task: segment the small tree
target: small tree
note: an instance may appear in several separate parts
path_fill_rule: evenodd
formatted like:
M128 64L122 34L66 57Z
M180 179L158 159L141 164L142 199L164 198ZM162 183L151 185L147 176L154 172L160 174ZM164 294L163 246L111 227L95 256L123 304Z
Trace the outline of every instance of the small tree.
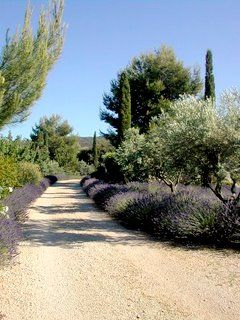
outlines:
M145 135L139 133L139 129L133 128L126 131L125 139L121 144L114 155L118 165L119 165L124 176L125 181L143 180L147 180L148 176L148 171L146 157L146 148L145 150L146 142Z
M94 132L93 141L92 151L93 161L94 167L97 168L98 164L98 157L97 142L96 131Z
M126 131L131 128L131 102L130 87L129 82L127 76L125 72L123 72L120 77L120 94L119 101L120 99L119 118L118 139L120 144L123 141Z
M233 90L223 94L219 105L214 104L211 99L205 100L198 100L194 97L190 96L186 96L173 103L172 107L174 115L171 117L162 117L157 120L158 127L157 128L159 143L155 146L162 148L163 159L167 157L173 170L177 170L190 176L202 175L206 170L211 178L207 185L223 203L228 203L229 199L222 192L222 187L224 179L229 175L232 181L232 198L236 204L240 201L240 193L237 194L236 183L240 176L240 169L239 165L240 157L240 129L239 125L240 117L240 92Z
M215 99L215 86L213 70L212 54L211 50L207 50L206 57L206 65L205 84L205 96L204 94L205 99L209 99L209 98L213 100Z
M49 117L44 117L40 119L39 124L36 124L31 135L31 138L34 143L35 147L38 152L38 159L43 159L44 161L44 156L48 155L50 159L58 162L60 166L65 168L67 170L71 171L71 169L76 171L78 161L77 156L80 148L79 144L79 140L77 136L73 135L73 129L70 125L67 120L63 120L59 115L53 115Z
M10 39L7 32L6 43L2 50L2 55L0 58L0 128L7 124L24 121L29 114L29 111L34 102L39 99L46 83L46 78L49 71L52 67L61 53L63 42L64 26L62 22L63 8L63 0L52 0L52 9L49 15L43 10L39 18L38 30L34 36L31 26L31 10L29 6L26 11L24 24L21 32L18 32Z

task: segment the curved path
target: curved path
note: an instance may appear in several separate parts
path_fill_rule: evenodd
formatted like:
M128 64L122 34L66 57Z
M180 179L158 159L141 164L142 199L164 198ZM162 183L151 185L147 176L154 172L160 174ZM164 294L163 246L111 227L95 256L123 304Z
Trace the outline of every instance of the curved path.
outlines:
M126 230L102 212L97 210L90 199L86 197L79 187L77 180L59 182L47 190L35 203L30 212L30 219L24 226L26 240L21 243L19 256L13 266L0 270L0 312L5 320L128 320L140 319L145 320L173 320L177 319L206 320L238 320L240 313L240 276L239 271L240 263L239 254L228 251L216 251L178 248L152 241L140 233Z

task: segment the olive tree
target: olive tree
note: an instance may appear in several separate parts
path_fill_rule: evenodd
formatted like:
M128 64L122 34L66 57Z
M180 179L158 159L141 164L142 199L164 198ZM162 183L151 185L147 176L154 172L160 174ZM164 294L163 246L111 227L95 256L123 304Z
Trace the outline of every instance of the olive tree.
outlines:
M124 139L114 154L114 159L115 157L117 163L120 167L122 172L124 175L125 181L142 180L146 180L148 177L148 171L147 158L145 153L146 149L145 148L146 142L145 135L139 133L139 129L135 128L127 130L125 134Z
M237 194L236 182L240 177L240 110L240 92L236 90L223 92L219 104L210 99L206 100L199 100L192 96L183 96L172 104L172 116L162 116L155 120L152 131L150 129L150 135L156 136L155 144L156 150L161 149L163 157L161 161L168 158L168 164L169 168L190 176L198 174L207 180L207 185L224 204L229 200L223 195L222 190L223 181L228 177L231 179L232 185L231 189L233 201L239 201L240 194Z

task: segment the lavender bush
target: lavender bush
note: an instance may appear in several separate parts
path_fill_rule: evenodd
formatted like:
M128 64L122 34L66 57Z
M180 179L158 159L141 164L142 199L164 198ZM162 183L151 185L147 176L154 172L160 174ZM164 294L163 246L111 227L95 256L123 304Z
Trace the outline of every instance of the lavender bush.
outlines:
M27 210L30 203L31 203L39 197L40 197L43 192L51 185L56 182L57 178L54 176L46 176L40 183L39 185L29 184L27 184L21 188L18 188L13 191L7 198L3 203L9 207L9 214L13 216L17 221L24 222L27 218Z
M27 211L30 204L40 196L46 190L48 186L56 182L57 178L53 176L47 176L41 181L39 185L28 184L21 188L16 189L4 200L3 204L8 207L7 215L0 214L0 262L4 261L8 258L13 257L17 252L17 244L21 237L21 230L19 222L24 222L27 218Z
M89 193L91 189L91 188L95 187L95 185L99 184L103 184L103 182L97 179L93 178L89 178L87 179L82 183L81 181L80 185L81 184L84 191L84 193L85 191L88 196L89 194Z
M225 244L229 244L235 241L239 246L240 236L240 218L239 209L229 210L229 205L226 206L213 195L210 190L205 188L189 186L179 186L177 193L173 195L164 185L153 183L148 183L132 182L125 185L119 185L107 184L95 179L85 179L82 183L84 189L88 191L88 195L94 200L99 207L104 209L114 217L118 219L124 224L132 228L136 228L158 236L160 238L165 238L179 241L183 239L200 243Z
M7 217L0 216L0 263L1 263L7 259L16 255L17 251L17 244L20 239L21 235L21 232L18 224L10 215Z
M90 189L89 195L95 202L99 208L104 209L105 209L106 206L111 197L119 193L124 193L130 190L125 186L121 185L103 184L95 184L95 186L94 187Z

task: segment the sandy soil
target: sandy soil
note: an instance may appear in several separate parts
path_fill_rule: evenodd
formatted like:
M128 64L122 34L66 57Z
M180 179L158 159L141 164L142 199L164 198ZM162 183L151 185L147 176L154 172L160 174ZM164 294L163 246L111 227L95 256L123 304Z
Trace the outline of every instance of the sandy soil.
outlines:
M180 319L203 320L235 320L240 319L240 254L228 251L215 251L207 249L183 249L152 241L140 233L126 230L101 211L97 210L92 203L80 189L76 180L60 182L47 190L41 198L37 200L30 212L30 219L24 229L26 241L21 242L20 253L14 265L0 270L0 312L5 320L104 320L162 319L171 320Z

